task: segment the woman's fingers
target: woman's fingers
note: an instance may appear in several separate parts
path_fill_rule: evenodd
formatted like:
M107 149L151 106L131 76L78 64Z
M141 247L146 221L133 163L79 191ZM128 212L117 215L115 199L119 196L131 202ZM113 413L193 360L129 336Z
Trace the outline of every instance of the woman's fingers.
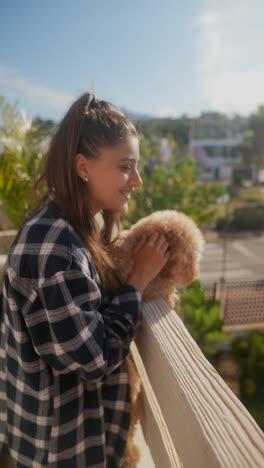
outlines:
M160 233L156 232L152 234L147 236L147 234L143 234L141 239L140 240L136 245L134 249L135 254L136 253L144 246L146 242L148 242L150 246L154 246L158 238L159 234Z
M162 254L166 252L169 246L169 244L166 239L166 238L162 233L159 238L157 242L157 248Z
M161 269L165 268L164 267L167 263L170 257L170 252L169 252L165 253L165 254L163 258L163 265Z
M155 247L160 251L165 252L167 249L169 245L167 241L165 236L156 231L148 237L145 233L141 239L136 245L133 252L137 253L145 244L149 244L150 247Z
M160 248L161 253L167 253L168 250L169 252L169 247L170 249L168 242L164 242Z
M158 232L154 232L149 238L150 239L148 239L151 246L155 246L155 245L159 238L159 234Z
M142 248L146 241L146 236L147 235L143 234L141 239L140 240L136 245L134 249L134 253L136 253Z

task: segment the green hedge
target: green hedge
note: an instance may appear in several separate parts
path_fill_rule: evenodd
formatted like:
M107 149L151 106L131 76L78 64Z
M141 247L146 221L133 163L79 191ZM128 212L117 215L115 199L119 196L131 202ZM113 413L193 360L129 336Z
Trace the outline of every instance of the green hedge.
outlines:
M260 204L255 204L253 205L249 205L237 208L228 216L219 218L216 223L216 229L220 231L226 230L227 231L257 230L264 230L264 205Z

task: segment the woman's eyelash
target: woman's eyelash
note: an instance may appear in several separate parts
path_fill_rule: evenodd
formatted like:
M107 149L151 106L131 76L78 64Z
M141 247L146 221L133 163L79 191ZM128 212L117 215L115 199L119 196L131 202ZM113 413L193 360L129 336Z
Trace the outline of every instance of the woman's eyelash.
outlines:
M127 165L129 166L122 166L121 169L127 170L131 170L132 169L132 165Z

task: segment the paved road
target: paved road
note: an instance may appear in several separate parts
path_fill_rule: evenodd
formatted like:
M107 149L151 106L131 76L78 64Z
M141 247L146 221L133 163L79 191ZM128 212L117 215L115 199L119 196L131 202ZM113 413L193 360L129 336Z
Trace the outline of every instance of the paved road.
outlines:
M217 280L221 278L223 269L225 271L224 278L231 280L243 280L264 279L264 235L248 238L228 239L226 243L226 249L223 240L213 241L207 242L205 248L201 264L201 271L200 278L202 281Z

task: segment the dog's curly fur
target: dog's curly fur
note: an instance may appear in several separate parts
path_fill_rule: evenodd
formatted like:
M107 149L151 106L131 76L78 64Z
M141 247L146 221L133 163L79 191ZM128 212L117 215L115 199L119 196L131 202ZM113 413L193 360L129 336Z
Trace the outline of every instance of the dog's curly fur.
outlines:
M155 212L139 221L128 231L123 231L116 242L111 249L111 253L117 273L120 279L121 283L125 282L133 266L133 249L144 234L150 235L154 232L159 232L165 236L170 248L170 256L169 260L163 269L150 283L144 292L143 297L144 302L149 302L158 299L162 296L173 306L175 305L175 290L177 285L181 286L185 286L191 283L199 274L199 263L204 242L202 234L196 225L189 217L182 213L172 210L164 210Z
M141 389L141 382L131 355L129 355L126 360L127 362L129 378L130 388L130 403L131 405L130 422L125 454L122 466L122 468L136 468L139 462L141 457L139 448L137 446L134 442L134 437L136 430L137 423L141 420L143 412L143 406Z
M127 281L128 276L133 267L133 249L140 240L143 234L149 235L154 232L158 232L164 235L169 245L170 253L170 257L167 263L162 270L150 283L144 292L143 297L144 302L154 301L163 296L172 307L175 307L178 297L175 290L177 286L185 286L191 283L199 274L199 264L204 242L203 236L197 226L189 217L182 213L172 210L164 210L155 212L139 221L128 231L123 231L119 236L116 242L111 245L110 252L118 276L121 284ZM130 386L131 414L131 421L128 436L125 456L122 468L135 468L140 460L140 454L139 450L133 441L136 425L142 416L141 393L140 391L141 383L131 356L127 358Z

